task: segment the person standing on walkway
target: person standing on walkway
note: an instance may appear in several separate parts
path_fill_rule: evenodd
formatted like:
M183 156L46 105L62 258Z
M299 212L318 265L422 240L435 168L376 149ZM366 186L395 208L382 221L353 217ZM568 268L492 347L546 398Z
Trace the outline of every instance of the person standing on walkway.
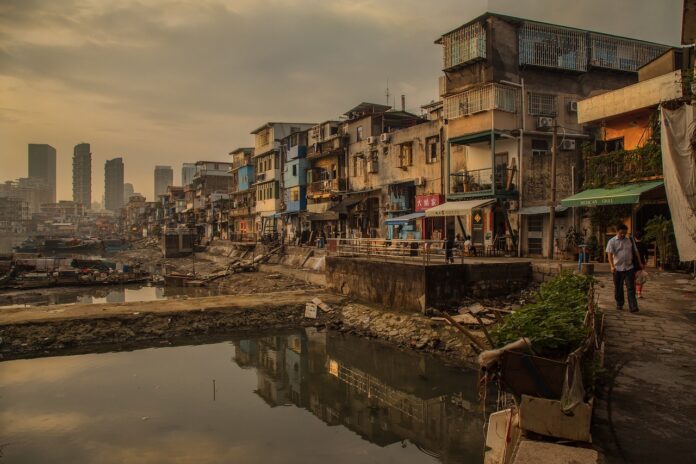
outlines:
M446 262L449 264L454 262L453 253L453 249L455 245L455 239L454 234L449 234L446 240L445 244L446 258Z
M617 229L616 236L610 239L607 245L606 250L613 275L613 279L615 290L615 300L617 310L622 310L624 305L624 292L623 288L625 283L627 289L629 312L639 312L635 289L635 278L636 268L642 269L635 245L632 239L627 236L628 227L624 224L620 224Z

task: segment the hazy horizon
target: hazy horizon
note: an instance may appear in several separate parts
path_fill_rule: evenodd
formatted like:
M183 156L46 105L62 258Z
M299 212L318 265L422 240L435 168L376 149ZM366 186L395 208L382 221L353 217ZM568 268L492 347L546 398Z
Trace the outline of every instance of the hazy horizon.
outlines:
M254 145L250 131L267 121L319 122L336 117L362 100L384 103L386 84L397 103L405 93L407 110L418 113L420 106L437 98L437 79L441 72L441 47L432 43L441 35L488 10L511 15L673 45L679 45L682 0L652 2L645 0L587 1L518 0L444 0L434 3L411 0L238 0L234 2L170 0L108 2L101 0L5 0L0 5L0 152L4 162L0 182L27 176L27 144L46 143L57 149L57 200L72 200L72 147L84 141L92 146L92 201L100 201L104 190L104 164L107 159L123 157L126 181L152 201L155 165L172 165L175 185L180 183L182 163L205 159L224 161L235 147Z

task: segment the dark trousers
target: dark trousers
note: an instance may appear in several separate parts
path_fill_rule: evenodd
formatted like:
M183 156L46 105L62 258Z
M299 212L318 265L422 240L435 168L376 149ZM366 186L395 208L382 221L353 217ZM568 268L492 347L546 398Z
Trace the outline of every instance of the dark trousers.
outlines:
M615 299L617 307L623 307L624 303L624 282L626 287L628 296L628 304L630 310L638 310L638 304L636 299L635 282L635 268L625 271L615 271L613 274L613 278L615 290Z

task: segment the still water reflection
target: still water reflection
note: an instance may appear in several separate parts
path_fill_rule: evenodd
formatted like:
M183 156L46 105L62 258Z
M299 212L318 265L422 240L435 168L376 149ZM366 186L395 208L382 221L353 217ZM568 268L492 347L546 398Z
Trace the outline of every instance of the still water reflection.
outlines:
M28 291L0 293L0 307L18 307L52 305L56 304L101 303L116 303L150 301L188 296L193 297L213 296L222 294L226 291L217 287L172 287L137 285L127 285L125 286L69 287Z
M139 462L362 463L482 462L482 420L476 400L476 373L452 369L430 359L399 351L362 339L332 335L312 330L302 333L249 339L206 345L151 349L137 351L0 362L0 434L3 438L2 461L24 463L48 462L63 463L85 462L106 463Z

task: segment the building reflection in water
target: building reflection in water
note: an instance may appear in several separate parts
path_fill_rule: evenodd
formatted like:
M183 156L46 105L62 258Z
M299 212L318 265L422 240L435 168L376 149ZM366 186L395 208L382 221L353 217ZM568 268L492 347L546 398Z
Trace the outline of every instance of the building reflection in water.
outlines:
M483 419L477 397L477 373L451 369L434 360L412 353L404 353L377 343L355 337L348 337L307 329L305 333L280 336L272 336L235 342L234 360L241 368L255 368L257 373L257 394L271 407L293 405L310 411L329 426L345 426L367 440L380 446L409 441L426 453L446 463L455 462L477 463L483 461Z

